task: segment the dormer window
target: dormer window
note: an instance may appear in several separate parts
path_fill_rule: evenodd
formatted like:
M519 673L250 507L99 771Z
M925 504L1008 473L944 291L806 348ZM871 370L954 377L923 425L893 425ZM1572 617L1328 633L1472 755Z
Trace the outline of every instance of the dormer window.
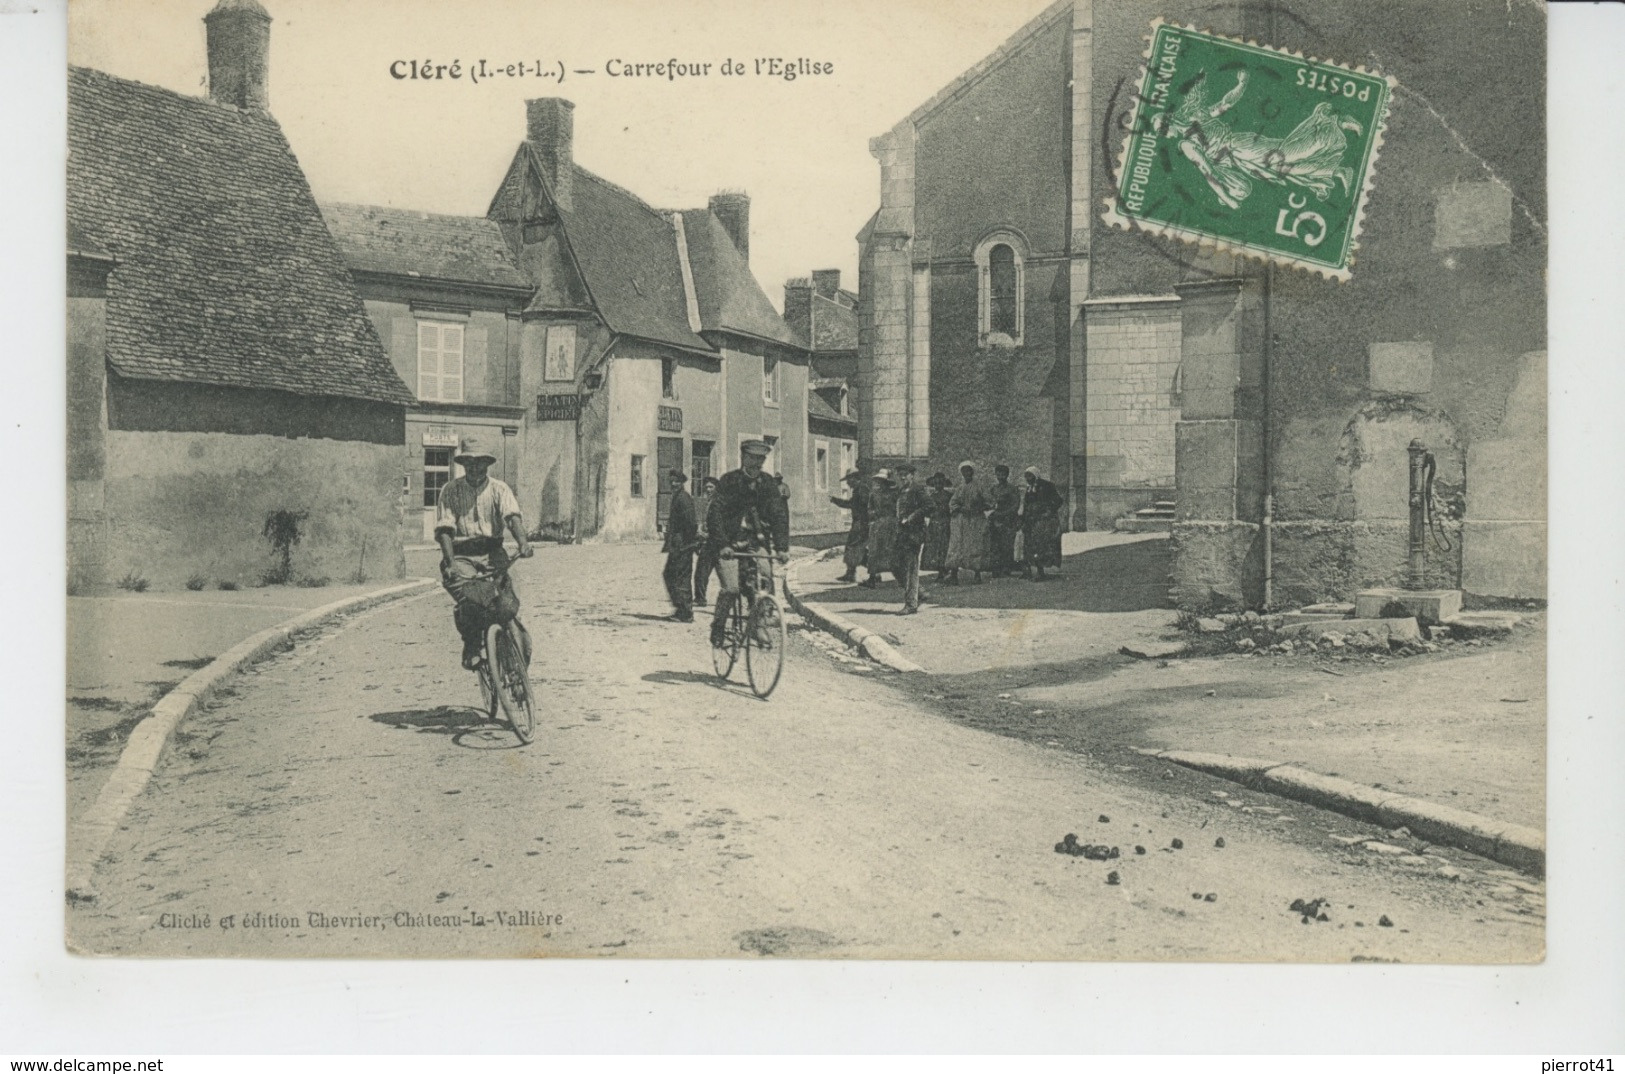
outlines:
M985 236L976 246L973 256L978 268L979 313L978 341L981 346L1013 347L1022 345L1024 338L1024 264L1028 246L1020 234L1008 229L999 229Z

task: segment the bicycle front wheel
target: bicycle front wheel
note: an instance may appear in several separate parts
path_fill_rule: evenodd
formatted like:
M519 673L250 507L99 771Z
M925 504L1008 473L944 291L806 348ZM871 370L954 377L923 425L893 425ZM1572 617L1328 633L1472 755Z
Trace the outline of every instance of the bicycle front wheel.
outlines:
M713 666L715 672L720 679L727 680L737 660L740 640L740 618L736 603L735 607L723 620L723 644L712 646Z
M787 621L777 601L772 595L764 593L757 596L752 605L746 633L745 656L747 674L753 693L762 698L767 698L776 686L781 674L787 641Z
M496 693L510 725L521 744L530 744L534 734L534 704L522 647L515 631L510 625L505 625L491 627L494 643L490 645L492 673L496 686Z

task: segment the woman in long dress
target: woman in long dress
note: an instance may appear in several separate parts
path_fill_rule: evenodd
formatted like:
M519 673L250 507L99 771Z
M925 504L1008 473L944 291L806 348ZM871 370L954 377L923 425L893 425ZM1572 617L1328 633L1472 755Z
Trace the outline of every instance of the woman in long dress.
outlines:
M949 507L951 523L950 538L945 561L946 584L957 584L960 569L972 571L976 582L980 584L982 571L989 568L986 561L988 520L987 515L992 505L983 487L975 481L975 468L967 461L960 465L961 483L952 494Z
M884 571L891 570L895 555L897 532L896 506L897 492L888 470L882 469L873 476L870 503L870 523L867 555L868 577L860 584L868 588L876 588Z
M938 572L938 579L942 577L948 552L950 532L950 483L946 475L939 471L927 480L929 508L927 519L926 541L922 553L921 570L930 570Z

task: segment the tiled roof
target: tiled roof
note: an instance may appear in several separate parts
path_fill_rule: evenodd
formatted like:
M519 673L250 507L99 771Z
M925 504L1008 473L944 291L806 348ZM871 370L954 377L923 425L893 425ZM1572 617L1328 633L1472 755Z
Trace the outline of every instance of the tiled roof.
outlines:
M709 352L713 349L690 328L673 223L668 215L655 210L627 191L576 165L571 209L559 209L571 249L601 316L614 331Z
M816 351L856 350L858 343L857 315L855 309L833 299L814 293L811 303L812 327L812 348Z
M841 415L831 404L815 391L808 391L808 417L850 426L855 429L857 425L856 418Z
M772 306L725 228L708 208L683 211L684 231L703 330L732 331L801 348L808 345L780 316Z
M380 206L322 202L320 210L346 262L352 270L424 277L448 281L498 285L529 289L529 283L519 271L496 223L484 217L442 215Z
M384 351L281 129L272 117L78 68L69 68L67 206L69 226L119 260L107 287L107 358L112 370L126 377L267 389L404 404L413 400Z

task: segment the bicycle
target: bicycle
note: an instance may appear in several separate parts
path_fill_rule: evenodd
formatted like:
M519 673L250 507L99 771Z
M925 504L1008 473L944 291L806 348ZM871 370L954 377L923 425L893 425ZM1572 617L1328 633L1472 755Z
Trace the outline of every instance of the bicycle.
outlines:
M534 737L535 718L533 695L527 667L527 633L516 615L488 624L482 634L481 657L477 670L482 696L482 709L492 721L497 719L499 707L521 745L528 745ZM475 580L489 582L499 591L512 566L511 561L507 566L481 572Z
M771 592L758 590L755 576L758 560L774 561L777 557L770 554L722 549L720 558L740 559L740 599L735 601L723 624L722 645L712 647L713 665L718 677L727 681L743 648L748 681L753 693L766 700L776 686L781 675L788 634L787 621L776 598Z

